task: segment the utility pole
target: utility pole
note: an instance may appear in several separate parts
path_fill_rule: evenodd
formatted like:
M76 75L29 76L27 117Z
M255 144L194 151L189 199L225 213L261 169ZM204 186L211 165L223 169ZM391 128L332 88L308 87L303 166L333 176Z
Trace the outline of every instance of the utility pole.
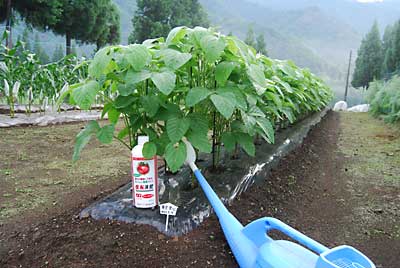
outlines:
M349 83L350 69L351 65L352 51L351 49L350 52L349 59L348 68L346 80L346 84L344 98L345 103L347 100L348 89Z

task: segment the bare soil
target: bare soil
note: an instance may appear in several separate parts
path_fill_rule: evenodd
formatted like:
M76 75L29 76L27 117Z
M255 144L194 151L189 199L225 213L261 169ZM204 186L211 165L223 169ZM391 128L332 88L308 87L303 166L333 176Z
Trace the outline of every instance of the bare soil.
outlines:
M80 129L80 124L45 128L22 128L4 131L0 130L0 208L0 267L237 267L215 217L208 218L201 227L182 237L176 238L166 237L148 226L87 219L79 220L77 215L83 207L120 186L129 175L120 171L129 169L129 164L122 155L127 153L122 147L111 147L116 151L109 152L108 147L97 149L98 144L91 144L79 168L67 166L73 147L72 133ZM277 169L262 183L255 185L237 199L229 209L244 224L260 217L271 216L281 219L304 233L330 247L342 244L353 245L368 255L379 267L398 268L400 261L400 131L366 114L334 113L330 112L310 133L302 145L281 161ZM34 207L20 199L36 198L36 192L46 193L50 190L54 191L47 200ZM29 178L33 192L15 190L24 178ZM26 152L26 160L18 160L18 151ZM45 177L52 182L48 185L35 182ZM50 162L57 166L57 172L52 173ZM101 171L90 177L92 171L100 166ZM20 136L25 136L18 142L12 142ZM81 180L94 183L76 183ZM26 207L20 208L21 201Z

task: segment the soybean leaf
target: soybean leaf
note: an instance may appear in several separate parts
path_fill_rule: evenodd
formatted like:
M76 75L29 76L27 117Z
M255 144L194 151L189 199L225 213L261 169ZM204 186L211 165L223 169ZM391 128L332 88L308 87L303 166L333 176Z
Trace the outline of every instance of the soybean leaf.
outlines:
M181 27L176 27L170 31L168 35L166 41L166 43L169 47L169 45L174 44L180 41L185 35L187 31L187 28L184 26L179 26Z
M291 109L286 108L282 108L278 110L281 111L288 119L290 123L293 123L295 121L295 117L292 111L291 110Z
M265 92L267 85L263 69L260 65L254 64L250 64L247 69L247 73L249 76L252 83L255 88L258 95L262 95Z
M78 160L80 158L80 154L82 150L87 144L90 140L92 135L98 132L100 128L100 127L96 121L93 120L88 122L84 129L80 131L78 135L76 136L74 148L73 156L72 158L74 162Z
M135 90L134 86L126 84L119 83L117 87L119 94L119 95L123 96L127 96L133 93Z
M120 109L127 107L133 103L136 99L136 97L132 95L126 96L122 96L120 95L115 99L114 104L115 108Z
M220 62L216 67L215 74L215 78L219 86L224 86L227 80L235 67L233 63L231 62Z
M154 140L155 143L157 147L157 154L160 155L164 155L165 151L165 148L170 141L166 132L163 132L160 137Z
M159 106L159 100L157 96L153 95L147 95L141 97L141 102L145 111L150 117L154 117L157 112L158 112Z
M217 91L219 93L226 92L230 92L234 94L235 96L236 106L241 109L243 110L247 110L247 103L245 98L243 94L240 89L240 88L233 86L225 86L227 87L218 88Z
M112 58L110 54L110 49L108 48L103 48L98 51L95 55L93 59L88 68L88 72L90 76L100 79L105 75L105 71L107 67L111 61Z
M234 133L228 132L226 132L222 134L221 140L224 145L224 146L228 152L232 152L235 148L236 143L236 139Z
M264 94L267 98L268 99L273 101L278 108L282 107L282 102L278 94L275 94L271 92L265 92Z
M109 120L112 124L116 124L118 122L120 114L122 113L113 107L111 107L108 111L108 118Z
M168 95L170 94L175 87L175 84L176 76L173 72L169 71L163 71L165 72L156 73L152 73L151 78L153 82L156 86L163 94Z
M113 103L109 102L109 103L104 104L103 111L102 109L101 119L105 118L104 117L111 108L113 108Z
M129 127L126 127L120 131L117 136L119 138L117 139L122 139L128 135L129 133Z
M125 76L125 80L127 84L127 85L131 85L131 86L135 84L145 80L151 77L151 72L148 70L142 70L138 72L132 69L128 70Z
M186 118L173 117L167 121L166 127L168 136L172 143L173 142L178 142L186 133L190 126L190 120Z
M107 144L112 142L115 126L114 124L109 124L111 125L107 125L98 130L98 131L96 134L97 137L101 143Z
M255 146L253 140L253 139L250 135L243 133L238 133L234 134L237 136L237 141L246 152L247 154L251 156L255 156Z
M234 94L229 92L224 92L226 93L215 94L210 97L216 109L227 119L229 119L232 115L235 108L236 101L235 100L235 96Z
M173 172L174 172L178 171L181 166L183 165L186 158L187 151L186 150L186 145L181 141L177 143L172 142L167 145L165 149L165 157L167 164L171 170Z
M204 133L194 131L190 131L187 135L187 138L195 148L197 148L199 151L207 153L211 153L212 149L212 146L208 138L207 133L204 134Z
M209 130L208 126L208 122L207 118L203 115L198 113L192 113L188 115L188 117L190 121L190 129L196 132L204 134L208 135L207 134Z
M89 80L91 81L87 82L79 87L74 89L72 92L72 97L76 104L80 106L81 109L85 110L89 109L91 105L95 100L95 98L100 89L100 86L98 82L93 80Z
M145 45L135 44L131 45L129 45L127 50L126 53L126 58L129 63L135 71L140 71L149 63L151 59L151 55L148 49Z
M270 121L266 118L265 118L259 117L261 118L257 118L257 125L259 125L262 130L265 134L268 139L268 142L273 143L274 143L274 129Z
M156 144L152 142L146 142L143 147L142 152L144 158L150 159L154 157L155 154L156 156L157 149Z
M210 34L206 35L201 38L200 45L205 54L206 61L213 62L219 59L226 45L223 39L217 37Z
M196 87L191 89L190 89L187 96L186 97L186 105L189 107L191 107L195 105L201 101L207 98L211 93L208 89L201 87Z
M190 53L183 53L173 49L165 49L161 51L161 55L163 60L164 61L166 66L174 70L178 69L190 60L192 56Z
M255 130L254 126L256 125L256 119L252 116L249 115L244 112L241 112L242 119L245 127L246 132L250 134L250 135L254 135L255 134Z
M155 131L152 127L148 127L150 128L146 128L143 130L147 136L148 136L150 140L154 140L158 138L156 137L158 137L156 132Z

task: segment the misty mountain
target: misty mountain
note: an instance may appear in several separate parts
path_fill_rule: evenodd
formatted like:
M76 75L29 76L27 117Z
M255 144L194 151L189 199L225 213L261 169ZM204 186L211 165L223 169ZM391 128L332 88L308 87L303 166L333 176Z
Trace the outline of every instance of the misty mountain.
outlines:
M291 59L300 66L309 68L317 74L336 80L343 80L349 51L351 49L355 52L359 46L362 36L371 26L375 18L379 21L382 28L400 17L400 0L386 0L382 3L360 3L355 0L221 0L199 0L207 12L212 25L225 34L231 32L243 39L251 25L256 34L264 34L270 56L279 59ZM136 8L136 0L114 0L121 13L121 44L127 44L128 37L133 29L131 20ZM35 30L30 36L32 44L35 34L39 34L41 45L51 55L58 44L65 46L64 38L49 32L39 32ZM79 54L92 55L94 46L90 45L83 45L78 48ZM15 40L21 34L26 26L22 21L13 28Z
M322 10L330 15L342 20L350 25L361 34L365 34L370 28L374 21L377 20L380 25L382 30L386 25L391 24L396 20L398 20L400 15L400 0L385 0L382 2L362 3L356 0L266 0L249 0L250 2L255 3L270 9L283 11L301 9L314 6L321 8Z
M245 0L201 0L202 4L208 12L213 25L219 25L222 32L226 33L230 31L239 37L244 38L249 27L253 27L257 34L264 34L269 52L270 56L274 58L285 59L291 59L300 66L309 68L314 72L320 75L328 76L332 79L342 79L345 71L346 59L350 49L357 49L362 36L356 32L351 26L341 20L331 16L317 6L288 10L275 10L267 8L263 5Z

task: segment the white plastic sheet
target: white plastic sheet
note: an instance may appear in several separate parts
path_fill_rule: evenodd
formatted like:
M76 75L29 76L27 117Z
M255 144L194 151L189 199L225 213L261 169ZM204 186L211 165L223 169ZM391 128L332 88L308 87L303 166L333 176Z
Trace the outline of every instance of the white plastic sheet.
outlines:
M347 111L354 112L368 112L369 110L369 104L360 104L362 105L357 105L352 107L347 110Z
M341 101L337 102L334 106L333 111L346 111L348 106L347 107L347 103L344 101Z

